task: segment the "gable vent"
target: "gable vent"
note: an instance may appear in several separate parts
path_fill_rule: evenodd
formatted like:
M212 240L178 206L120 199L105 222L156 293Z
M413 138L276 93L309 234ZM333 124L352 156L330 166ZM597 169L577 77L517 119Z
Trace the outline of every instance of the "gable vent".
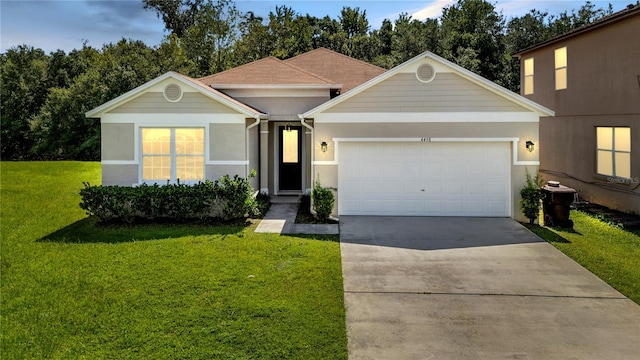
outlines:
M164 88L164 92L163 93L166 100L172 102L176 102L181 100L182 96L182 91L179 85L175 84L169 84Z
M435 70L432 65L428 64L423 64L417 69L416 74L416 76L419 81L427 83L428 82L432 81L435 77L436 73Z

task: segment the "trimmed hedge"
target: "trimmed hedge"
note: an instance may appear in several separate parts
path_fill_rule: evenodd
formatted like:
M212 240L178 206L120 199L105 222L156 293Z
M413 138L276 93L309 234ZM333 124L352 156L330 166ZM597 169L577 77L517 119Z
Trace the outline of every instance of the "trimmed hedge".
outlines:
M236 175L232 178L226 175L215 182L208 180L192 185L181 184L153 185L143 184L137 187L117 186L92 186L88 183L83 183L85 187L80 192L82 199L80 207L86 211L88 215L98 217L101 222L125 222L131 224L138 218L154 221L161 219L179 221L199 220L204 222L208 220L230 221L250 216L257 216L259 211L249 179L256 175L253 171L249 178L245 179Z

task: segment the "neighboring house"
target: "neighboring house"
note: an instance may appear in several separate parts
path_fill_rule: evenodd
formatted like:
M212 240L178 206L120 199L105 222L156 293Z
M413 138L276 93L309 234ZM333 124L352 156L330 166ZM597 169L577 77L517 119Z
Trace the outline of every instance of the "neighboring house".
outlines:
M388 71L325 49L318 49L284 61L270 57L197 80L169 72L87 113L88 117L101 118L103 184L136 185L144 182L189 181L216 179L225 174L246 176L253 168L259 173L252 186L267 194L297 194L310 191L315 181L336 189L336 215L397 215L522 217L518 206L520 189L524 184L526 167L533 173L537 169L539 153L526 151L526 141L538 142L538 124L540 116L554 116L552 111L431 53L426 52Z
M517 54L521 62L521 93L526 97L555 111L555 118L542 117L540 123L540 143L535 145L540 152L540 169L546 179L558 181L577 190L580 197L588 201L623 211L640 213L640 3L565 34L522 51Z

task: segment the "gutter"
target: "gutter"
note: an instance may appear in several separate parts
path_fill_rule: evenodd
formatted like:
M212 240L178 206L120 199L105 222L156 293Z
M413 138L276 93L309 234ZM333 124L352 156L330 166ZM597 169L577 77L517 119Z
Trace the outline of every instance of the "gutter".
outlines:
M314 129L312 126L305 122L305 118L304 118L303 114L298 114L298 116L302 125L306 128L310 130L311 136L311 162L310 166L312 170L311 179L311 187L312 189L315 183L314 166L314 164L313 166L315 159L315 136Z
M245 177L248 177L250 172L250 163L249 134L249 130L257 126L261 123L261 118L267 118L271 115L269 114L255 114L254 116L255 122L254 122L246 127L245 139L246 149L245 151L246 155L246 163L247 161L245 172ZM260 151L259 144L258 145L258 151Z
M303 114L298 114L301 124L306 128L310 130L311 134L311 162L310 166L311 170L311 189L313 189L315 182L315 170L314 166L315 156L315 136L314 129L310 124L306 123ZM310 205L310 213L315 214L312 203Z

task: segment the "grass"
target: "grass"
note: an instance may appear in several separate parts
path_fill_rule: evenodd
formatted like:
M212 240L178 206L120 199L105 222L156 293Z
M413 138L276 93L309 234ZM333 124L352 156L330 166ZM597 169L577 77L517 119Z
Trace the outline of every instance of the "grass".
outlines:
M578 211L571 211L571 218L574 222L574 229L553 228L526 224L528 228L593 273L636 303L640 304L640 251L640 231L626 231L620 228Z
M339 244L336 237L293 237L252 233L254 225L238 226L148 225L136 227L97 226L78 206L82 181L100 183L99 163L67 162L1 162L0 318L1 330L0 358L5 359L43 358L264 359L347 359L347 354Z

